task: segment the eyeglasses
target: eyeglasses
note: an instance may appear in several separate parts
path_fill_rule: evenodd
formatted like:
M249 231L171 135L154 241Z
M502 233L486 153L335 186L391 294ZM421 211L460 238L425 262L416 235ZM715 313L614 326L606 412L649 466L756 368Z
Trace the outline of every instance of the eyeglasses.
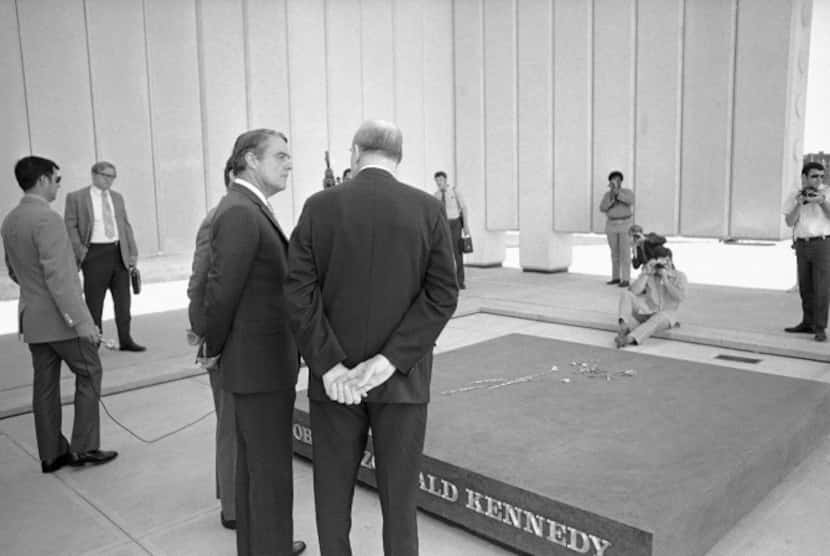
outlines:
M110 179L115 179L117 176L117 174L112 174L101 172L96 171L95 173L103 177Z
M825 176L825 174L821 173L823 174L810 174L808 177L808 179L823 179Z

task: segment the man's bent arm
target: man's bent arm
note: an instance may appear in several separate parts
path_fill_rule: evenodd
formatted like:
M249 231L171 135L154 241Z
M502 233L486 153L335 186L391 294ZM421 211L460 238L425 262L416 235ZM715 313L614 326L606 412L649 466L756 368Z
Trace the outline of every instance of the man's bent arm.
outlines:
M288 306L290 325L300 351L313 375L321 377L339 363L345 360L346 356L324 312L322 294L312 249L311 219L307 202L290 239L288 259L288 271L284 287L285 296Z
M422 289L407 311L399 325L380 352L402 373L407 375L412 368L426 353L432 349L436 340L455 310L458 299L458 289L454 264L454 257L448 225L445 219L440 217L435 220L432 232L432 240L428 264Z

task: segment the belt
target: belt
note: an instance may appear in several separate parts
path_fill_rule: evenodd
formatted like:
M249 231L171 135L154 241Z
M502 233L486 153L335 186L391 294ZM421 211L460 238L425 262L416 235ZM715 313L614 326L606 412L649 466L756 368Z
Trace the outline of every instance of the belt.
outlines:
M830 235L824 235L820 236L816 236L803 238L796 238L795 242L810 243L808 242L823 240L830 239Z
M631 219L631 216L614 217L610 217L609 215L608 219L611 220L615 221L622 220L626 220Z
M99 247L117 246L120 242L116 240L116 241L112 242L98 243L90 243L89 246L92 247L94 246Z

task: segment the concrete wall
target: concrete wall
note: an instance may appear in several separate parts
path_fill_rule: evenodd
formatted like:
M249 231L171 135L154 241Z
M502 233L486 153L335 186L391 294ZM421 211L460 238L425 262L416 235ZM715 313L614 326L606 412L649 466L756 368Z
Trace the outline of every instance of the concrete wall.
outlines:
M532 270L560 270L570 263L568 232L602 231L604 219L597 209L610 169L621 169L637 194L636 220L648 229L667 234L719 237L779 238L787 235L780 216L780 199L798 180L812 0L0 0L0 169L0 215L12 207L20 196L11 171L14 160L31 152L53 158L63 167L65 190L89 184L88 168L95 159L111 159L119 168L116 188L124 193L143 254L190 251L198 221L222 194L221 171L235 135L246 128L271 127L287 132L295 160L291 187L273 200L283 227L290 231L306 197L321 187L324 150L329 149L337 174L347 165L350 137L363 118L397 120L405 135L401 179L431 191L433 171L444 169L467 197L476 251L466 259L472 264L500 264L504 254L504 230L522 230L521 265Z

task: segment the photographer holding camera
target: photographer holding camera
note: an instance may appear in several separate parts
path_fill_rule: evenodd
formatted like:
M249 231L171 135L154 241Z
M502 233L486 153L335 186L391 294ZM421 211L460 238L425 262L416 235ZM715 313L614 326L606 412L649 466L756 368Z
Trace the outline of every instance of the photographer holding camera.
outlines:
M793 228L793 246L796 252L799 290L802 302L802 321L795 326L786 328L785 332L796 333L813 333L816 341L825 342L827 338L825 330L828 318L828 301L830 301L830 198L828 198L828 186L822 182L825 175L825 170L822 164L817 162L808 162L803 165L801 176L803 188L790 194L784 204L784 214L787 225Z
M605 230L611 252L612 268L611 280L606 283L612 285L617 284L621 287L629 287L631 260L631 237L629 233L629 228L632 224L635 195L631 189L623 188L622 183L624 178L622 172L615 170L608 175L608 190L604 195L600 204L599 210L606 214L607 220Z
M649 249L649 259L644 265L638 278L631 284L630 289L621 292L619 303L618 324L620 329L614 343L617 348L639 344L659 330L669 329L677 323L676 314L680 303L685 298L687 281L685 274L674 267L671 251L660 244Z

